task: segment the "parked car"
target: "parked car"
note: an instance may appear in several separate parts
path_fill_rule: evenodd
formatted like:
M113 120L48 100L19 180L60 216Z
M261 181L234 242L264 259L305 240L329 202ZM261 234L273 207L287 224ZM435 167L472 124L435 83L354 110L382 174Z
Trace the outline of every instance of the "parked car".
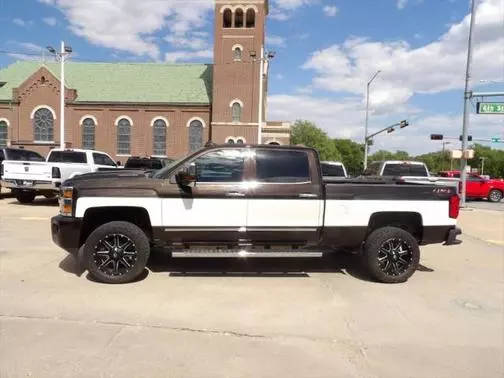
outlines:
M346 169L342 162L330 161L322 161L321 164L322 176L324 181L338 180L343 179L348 177Z
M466 190L466 196L469 198L485 198L492 202L500 202L504 196L504 179L489 179L473 173L467 173ZM459 179L460 177L460 171L455 170L453 171L446 171L440 172L440 176L445 177L449 177Z
M150 157L129 157L123 169L133 169L152 170L156 170L161 169L174 160L166 158Z
M2 162L5 161L22 161L39 162L43 162L46 160L41 155L36 152L28 150L23 149L5 148L0 148L0 190L2 186L1 181L3 177L3 172L4 168Z
M117 167L109 155L103 152L91 150L69 149L54 149L49 152L46 160L27 160L5 161L2 163L3 169L2 185L11 189L20 203L31 203L37 195L43 195L47 197L54 196L58 194L61 183L68 179L78 175Z
M71 253L77 254L81 248L80 259L95 279L109 283L123 283L136 279L144 269L152 246L165 248L175 257L313 257L344 248L354 251L363 251L364 261L372 276L378 281L391 283L406 281L418 267L420 255L419 245L437 243L458 244L457 236L461 231L456 226L460 200L453 187L397 184L393 180L369 183L366 178L330 183L323 183L317 151L311 148L287 146L250 146L226 145L205 148L166 168L150 174L128 171L107 172L107 179L100 173L75 177L65 182L61 189L60 215L52 218L52 236L55 243Z

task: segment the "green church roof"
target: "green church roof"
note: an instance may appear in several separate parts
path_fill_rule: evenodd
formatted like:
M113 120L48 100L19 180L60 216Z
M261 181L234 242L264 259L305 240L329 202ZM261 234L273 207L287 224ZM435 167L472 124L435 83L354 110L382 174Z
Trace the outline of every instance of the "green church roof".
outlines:
M158 103L201 104L207 105L211 103L212 85L212 65L206 64L171 64L149 63L84 63L66 62L65 67L65 83L67 88L78 90L76 102L91 102ZM40 68L45 67L59 80L60 67L58 63L47 63L27 61L20 61L0 70L0 83L5 82L0 88L0 101L8 101L12 99L12 89L21 85L26 79Z

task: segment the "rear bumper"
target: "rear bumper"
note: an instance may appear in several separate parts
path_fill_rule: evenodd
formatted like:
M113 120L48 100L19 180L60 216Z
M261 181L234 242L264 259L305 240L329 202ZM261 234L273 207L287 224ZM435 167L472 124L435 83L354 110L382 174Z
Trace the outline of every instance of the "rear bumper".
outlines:
M457 236L462 234L462 230L460 228L456 227L449 230L447 238L444 244L445 245L455 245L460 244L463 242L462 241L457 239Z
M58 184L51 181L31 180L5 179L1 181L1 186L10 189L25 190L34 191L32 190L39 191L51 191L58 192L59 190ZM32 185L25 185L24 182L29 181L33 183Z
M82 222L82 218L67 217L60 215L51 218L51 230L53 242L63 249L72 254L77 255L80 245L80 237Z

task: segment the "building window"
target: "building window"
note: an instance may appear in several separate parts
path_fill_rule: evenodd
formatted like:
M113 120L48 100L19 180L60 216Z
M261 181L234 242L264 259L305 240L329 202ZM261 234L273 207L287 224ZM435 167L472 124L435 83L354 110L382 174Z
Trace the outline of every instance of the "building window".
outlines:
M166 122L162 119L156 119L153 124L153 154L157 156L166 156L166 145L167 127Z
M87 149L94 150L95 148L95 122L92 118L88 117L89 118L85 118L82 122L82 147L83 149Z
M244 25L244 13L242 9L241 8L237 8L235 12L235 18L234 27L237 28L242 28Z
M254 9L249 8L246 13L246 27L249 28L254 28L255 26L255 13Z
M8 131L8 127L7 122L2 120L1 122L0 120L0 148L5 147L7 147Z
M242 59L242 49L241 51L240 47L235 47L233 51L233 59L238 61Z
M202 147L203 143L203 125L201 121L198 120L194 120L190 122L189 129L189 151L190 153L194 152L198 150Z
M236 144L242 145L245 144L245 140L243 138L239 138L236 140Z
M130 149L131 139L131 125L130 121L126 118L121 118L117 123L117 155L129 155L131 151Z
M229 9L225 9L223 13L223 27L226 28L231 28L232 24L232 11Z
M35 112L33 117L34 121L34 140L37 141L50 142L54 141L54 119L53 114L50 109L46 108L40 108Z
M240 103L236 102L235 101L232 105L232 121L235 122L240 122L241 120L242 108Z
M235 142L233 137L228 137L226 140L226 144L235 144Z

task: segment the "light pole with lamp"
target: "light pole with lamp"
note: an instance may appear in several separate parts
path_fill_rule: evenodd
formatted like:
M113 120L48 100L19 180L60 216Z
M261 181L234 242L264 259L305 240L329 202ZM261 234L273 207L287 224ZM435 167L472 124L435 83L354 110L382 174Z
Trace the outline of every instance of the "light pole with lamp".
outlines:
M60 148L63 149L65 148L65 131L64 133L65 123L64 110L65 104L64 65L66 59L72 52L72 48L69 46L65 46L64 41L61 41L61 49L59 53L52 47L48 45L47 50L57 58L60 62Z
M447 141L446 142L442 142L442 152L443 163L442 165L444 169L445 152L445 146L449 144L451 144L451 142Z
M370 85L381 72L381 70L378 70L369 81L367 84L366 99L366 110L365 129L364 150L364 169L368 168L367 167L368 155L368 132L369 110L369 99Z

